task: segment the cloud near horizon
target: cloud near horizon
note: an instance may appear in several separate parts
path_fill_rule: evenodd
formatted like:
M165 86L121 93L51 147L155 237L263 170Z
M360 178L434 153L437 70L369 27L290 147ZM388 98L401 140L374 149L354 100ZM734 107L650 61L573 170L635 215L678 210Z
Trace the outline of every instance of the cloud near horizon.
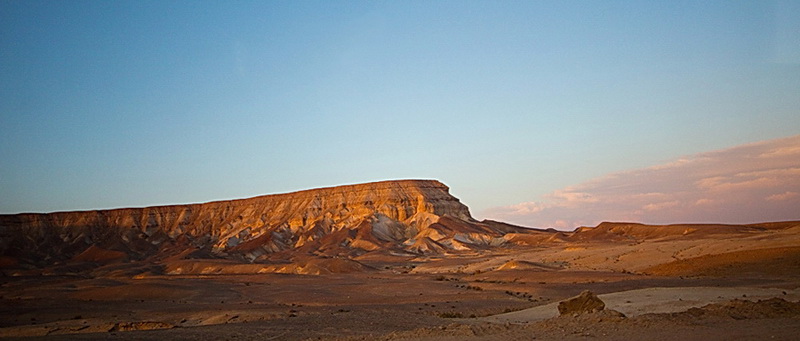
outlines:
M508 206L491 208L482 213L484 217L532 227L550 227L567 230L580 226L594 226L603 221L629 221L656 224L681 223L746 223L800 219L800 134L791 137L748 144L684 157L669 163L636 170L614 173L577 185L564 188L545 195L541 201L530 201Z

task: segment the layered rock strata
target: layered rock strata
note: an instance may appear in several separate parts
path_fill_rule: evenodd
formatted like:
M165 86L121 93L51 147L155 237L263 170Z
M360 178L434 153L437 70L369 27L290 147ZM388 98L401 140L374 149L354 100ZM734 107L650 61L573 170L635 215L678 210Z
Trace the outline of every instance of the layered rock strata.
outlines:
M41 214L0 215L0 254L9 259L27 259L39 265L70 259L77 256L92 259L90 246L104 253L108 250L121 251L132 259L180 257L232 257L250 261L262 260L286 251L303 251L311 254L335 256L351 256L378 249L387 249L417 254L446 252L500 244L506 241L501 237L513 227L482 224L472 218L467 207L449 193L449 188L436 180L401 180L369 183L308 190L284 194L268 195L245 199L196 204Z

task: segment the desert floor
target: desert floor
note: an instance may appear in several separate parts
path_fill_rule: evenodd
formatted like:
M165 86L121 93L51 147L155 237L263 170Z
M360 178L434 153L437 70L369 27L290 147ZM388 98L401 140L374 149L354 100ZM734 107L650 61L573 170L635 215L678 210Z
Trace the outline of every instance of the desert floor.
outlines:
M0 276L0 338L19 339L266 340L419 340L600 339L699 340L763 339L796 340L800 334L800 302L800 265L800 249L795 232L770 239L763 236L727 240L723 238L686 240L682 239L624 243L616 242L568 243L555 245L499 248L482 252L432 257L405 257L371 253L356 260L370 267L369 271L315 275L283 274L237 274L216 269L213 274L171 275L154 271L138 273L120 271L96 272L85 274L37 276L20 274ZM595 292L606 302L606 308L622 312L626 318L609 312L558 317L557 303L586 289Z

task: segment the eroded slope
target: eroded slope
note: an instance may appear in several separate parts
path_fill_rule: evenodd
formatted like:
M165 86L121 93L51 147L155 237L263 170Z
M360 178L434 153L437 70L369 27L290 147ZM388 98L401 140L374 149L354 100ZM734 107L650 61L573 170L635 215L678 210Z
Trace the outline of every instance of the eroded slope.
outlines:
M479 223L472 218L467 207L449 193L449 188L436 180L402 180L333 187L244 199L196 204L75 212L5 215L0 216L0 252L6 265L44 266L71 260L101 263L136 260L172 261L188 258L226 258L249 262L293 259L298 254L328 257L351 257L378 250L415 254L441 253L504 244L503 234L519 228Z

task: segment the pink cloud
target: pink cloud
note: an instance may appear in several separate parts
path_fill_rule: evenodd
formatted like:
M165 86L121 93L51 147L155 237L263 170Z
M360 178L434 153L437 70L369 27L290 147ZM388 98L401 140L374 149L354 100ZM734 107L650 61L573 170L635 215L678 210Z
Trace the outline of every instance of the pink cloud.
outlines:
M611 174L544 195L542 200L489 209L482 213L486 218L506 221L527 226L569 229L583 225L593 226L602 221L634 221L658 224L690 222L744 223L800 219L800 135L791 137L748 144L684 157L662 165Z
M779 201L788 200L799 197L800 193L796 192L790 192L789 191L782 193L778 194L774 194L767 197L764 199L771 201Z
M680 201L676 200L673 201L656 203L651 203L644 206L643 209L646 211L655 211L667 209L675 207L679 205L680 205Z
M703 199L698 199L695 203L696 206L708 205L713 204L717 201L713 199L701 198Z

